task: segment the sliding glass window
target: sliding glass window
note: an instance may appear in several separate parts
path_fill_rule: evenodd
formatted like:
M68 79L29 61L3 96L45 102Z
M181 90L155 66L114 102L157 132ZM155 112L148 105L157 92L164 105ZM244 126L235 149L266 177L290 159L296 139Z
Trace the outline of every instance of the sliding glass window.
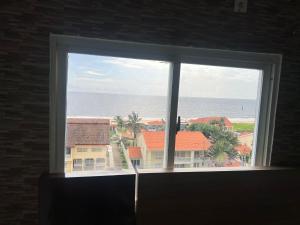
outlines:
M138 171L161 169L197 170L202 168L268 166L270 162L276 104L279 80L280 56L273 54L264 54L215 50L146 44L65 36L51 35L51 82L50 171L64 173L68 176L88 176L110 174L134 173Z

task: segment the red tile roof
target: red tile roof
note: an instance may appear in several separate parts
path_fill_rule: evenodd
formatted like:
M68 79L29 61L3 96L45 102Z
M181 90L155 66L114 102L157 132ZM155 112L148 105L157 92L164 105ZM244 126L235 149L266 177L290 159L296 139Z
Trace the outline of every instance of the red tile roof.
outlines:
M91 118L77 117L79 118L74 117L71 117L67 118L67 123L74 124L110 124L110 120L108 119L95 118Z
M243 145L239 145L235 147L235 150L241 154L242 155L246 155L250 154L252 150L250 150L252 149L245 144L241 144Z
M208 150L211 145L211 144L207 138L200 132L196 131L181 131L177 133L176 137L176 141L175 150L178 151L203 151ZM144 131L146 132L142 132L145 142L148 151L162 151L164 148L165 132L163 131Z
M203 123L208 124L212 121L217 120L215 121L219 121L223 118L224 119L225 127L230 128L234 127L233 126L230 120L226 117L204 117L202 118L192 119L188 122L191 123Z
M132 159L138 159L142 158L141 149L140 147L128 147L129 158Z
M66 146L71 147L75 145L108 145L109 143L109 125L110 123L108 119L81 118L68 118L67 121L67 128L66 133L67 131Z

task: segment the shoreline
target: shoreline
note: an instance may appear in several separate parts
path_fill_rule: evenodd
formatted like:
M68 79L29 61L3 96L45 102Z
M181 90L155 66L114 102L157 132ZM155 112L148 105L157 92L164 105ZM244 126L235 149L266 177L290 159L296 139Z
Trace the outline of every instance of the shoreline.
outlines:
M233 123L255 123L255 118L230 118L228 117L229 121ZM113 117L105 116L101 116L97 117L93 116L67 116L67 118L82 118L105 119L110 119L108 120L112 121L114 120ZM156 121L160 121L163 119L161 118L145 117L141 117L141 122L147 122L155 120ZM188 120L195 119L195 117L190 117L192 118L182 118L182 122L184 123L188 121ZM128 117L123 117L123 119L126 119Z

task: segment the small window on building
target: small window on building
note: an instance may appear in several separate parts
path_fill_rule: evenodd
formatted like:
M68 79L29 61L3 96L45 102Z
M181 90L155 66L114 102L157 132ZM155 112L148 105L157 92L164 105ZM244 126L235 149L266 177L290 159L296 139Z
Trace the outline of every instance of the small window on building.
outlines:
M205 157L205 152L203 151L195 151L194 154L194 156L196 159Z
M88 158L84 160L84 170L93 170L94 168L94 159L90 158Z
M68 158L68 161L71 157L71 148L69 147L66 148L66 153L65 154L67 160Z
M138 168L140 167L140 160L131 160L133 167Z
M76 171L81 171L82 169L82 159L74 159L73 162L73 170Z
M81 147L77 147L77 152L87 152L88 148Z
M96 165L96 170L100 170L105 168L105 159L103 158L96 158L96 163L95 167Z
M163 158L163 152L153 152L154 159L157 160L162 160Z
M102 151L102 148L100 147L93 147L91 148L92 152L98 152Z

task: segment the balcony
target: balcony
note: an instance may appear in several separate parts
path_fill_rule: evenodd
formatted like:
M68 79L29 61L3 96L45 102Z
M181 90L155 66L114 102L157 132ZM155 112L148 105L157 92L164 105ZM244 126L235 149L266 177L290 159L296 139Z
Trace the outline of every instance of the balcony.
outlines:
M191 163L191 157L175 157L175 163Z

